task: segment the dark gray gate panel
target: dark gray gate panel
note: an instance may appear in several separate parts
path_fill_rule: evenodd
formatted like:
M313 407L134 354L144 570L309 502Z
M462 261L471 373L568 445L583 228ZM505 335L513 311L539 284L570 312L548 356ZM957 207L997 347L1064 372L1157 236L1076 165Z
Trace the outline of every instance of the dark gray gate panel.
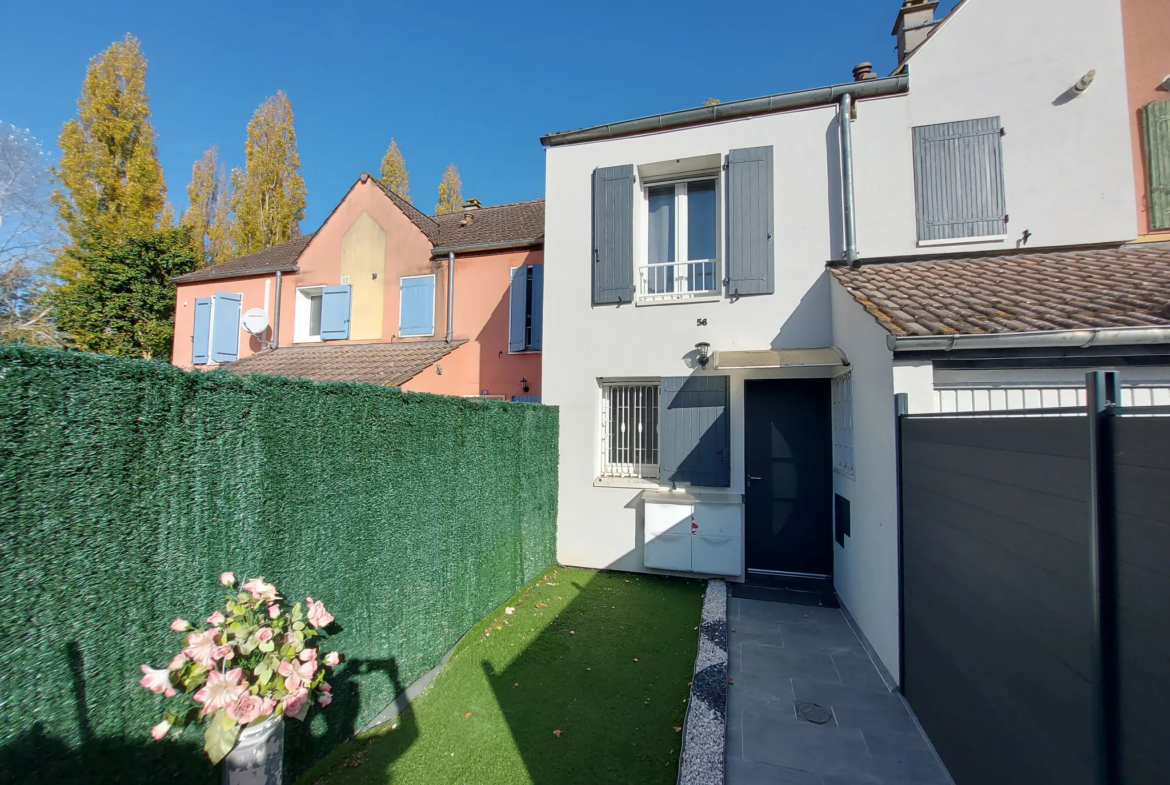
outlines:
M1089 785L1092 768L1090 664L1091 631L1087 507L1087 426L1085 418L908 418L902 420L902 507L904 692L957 784Z
M632 214L633 205L634 169L631 165L595 169L593 177L593 304L631 303L634 295L633 246Z
M1115 478L1118 504L1117 537L1119 598L1118 603L1121 738L1120 743L1122 781L1128 785L1152 785L1170 780L1170 745L1167 741L1166 719L1170 716L1170 624L1166 618L1170 608L1170 418L1158 417L1114 417Z
M774 293L774 210L773 187L773 146L729 150L727 161L727 260L728 296Z
M1001 235L1006 233L1006 213L999 117L916 127L912 129L918 230L918 240L928 240Z
M660 481L681 486L729 487L730 481L729 377L723 376L663 377L660 387Z

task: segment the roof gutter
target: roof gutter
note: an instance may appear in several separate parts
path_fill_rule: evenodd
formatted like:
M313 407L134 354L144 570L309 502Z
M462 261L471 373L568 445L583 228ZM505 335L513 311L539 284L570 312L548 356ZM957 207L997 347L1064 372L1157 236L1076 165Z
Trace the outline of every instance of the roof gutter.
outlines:
M1011 333L914 336L886 336L887 349L896 353L920 351L953 351L986 349L1049 348L1082 349L1097 346L1145 345L1170 344L1170 326L1152 326L1148 327L1116 327Z
M219 280L233 278L241 278L274 273L294 273L300 271L296 265L283 265L232 271L195 277L188 277L190 273L169 278L168 283L192 283L202 281Z
M469 253L529 247L536 245L543 245L544 237L533 238L460 246L440 247L432 248L431 256L441 256L453 253Z
M857 100L902 94L909 91L909 74L902 73L891 77L847 83L713 105L657 115L577 130L549 134L541 138L541 144L547 147L566 145L660 131L836 103L846 94Z

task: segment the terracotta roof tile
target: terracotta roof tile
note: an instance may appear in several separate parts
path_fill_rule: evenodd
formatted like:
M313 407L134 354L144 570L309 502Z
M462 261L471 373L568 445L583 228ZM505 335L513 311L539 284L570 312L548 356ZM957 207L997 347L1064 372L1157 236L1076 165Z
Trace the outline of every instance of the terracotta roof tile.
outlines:
M255 354L225 366L226 370L239 374L258 374L305 378L314 381L348 381L398 386L412 378L465 342L461 340L450 343L439 341L283 348L274 351Z
M438 238L435 242L438 247L457 247L538 239L543 240L545 204L543 198L531 201L484 207L473 210L433 216L440 228Z
M260 251L204 268L173 278L173 282L183 282L245 276L281 270L295 270L297 258L316 234L312 233Z
M1002 255L910 260L864 264L858 269L834 267L831 273L889 333L897 336L995 333L1170 324L1170 242L1126 244L1122 246L1020 251Z

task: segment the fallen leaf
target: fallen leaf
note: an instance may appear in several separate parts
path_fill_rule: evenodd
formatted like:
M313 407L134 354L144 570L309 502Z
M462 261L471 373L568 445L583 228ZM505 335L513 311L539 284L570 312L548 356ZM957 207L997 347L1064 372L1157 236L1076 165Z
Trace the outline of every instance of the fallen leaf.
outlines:
M811 618L809 614L805 614L805 618Z
M502 626L498 625L496 626L496 630L502 630Z
M568 634L575 635L575 631L570 631L570 633Z
M732 684L734 683L734 679L733 678L729 678L728 680L728 684Z
M537 603L535 607L540 608L546 608L549 606L545 603Z
M681 726L673 726L675 732L677 733L681 731Z
M554 735L559 738L562 734L562 730L558 729L557 729L553 731Z
M693 628L695 629L693 630L697 630L700 628L697 626Z
M559 585L557 583L549 582L546 584L549 586L555 586Z
M514 607L506 607L505 610L505 614L507 615L511 615L514 613L515 609Z
M735 628L731 628L731 632L736 632Z
M466 714L465 712L464 719L469 718L472 716L472 712L467 712Z
M635 662L638 662L638 658L633 658L634 663Z
M516 687L520 686L519 685L518 681L517 683L516 681L513 686Z
M559 596L558 595L557 600L562 600L563 598Z

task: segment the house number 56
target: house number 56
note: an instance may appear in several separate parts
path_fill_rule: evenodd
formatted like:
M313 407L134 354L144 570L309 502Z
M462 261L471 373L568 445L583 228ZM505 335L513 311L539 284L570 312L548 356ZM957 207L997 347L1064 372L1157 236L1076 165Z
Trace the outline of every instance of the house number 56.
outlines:
M696 321L697 326L707 326L707 319L705 318L698 318Z

